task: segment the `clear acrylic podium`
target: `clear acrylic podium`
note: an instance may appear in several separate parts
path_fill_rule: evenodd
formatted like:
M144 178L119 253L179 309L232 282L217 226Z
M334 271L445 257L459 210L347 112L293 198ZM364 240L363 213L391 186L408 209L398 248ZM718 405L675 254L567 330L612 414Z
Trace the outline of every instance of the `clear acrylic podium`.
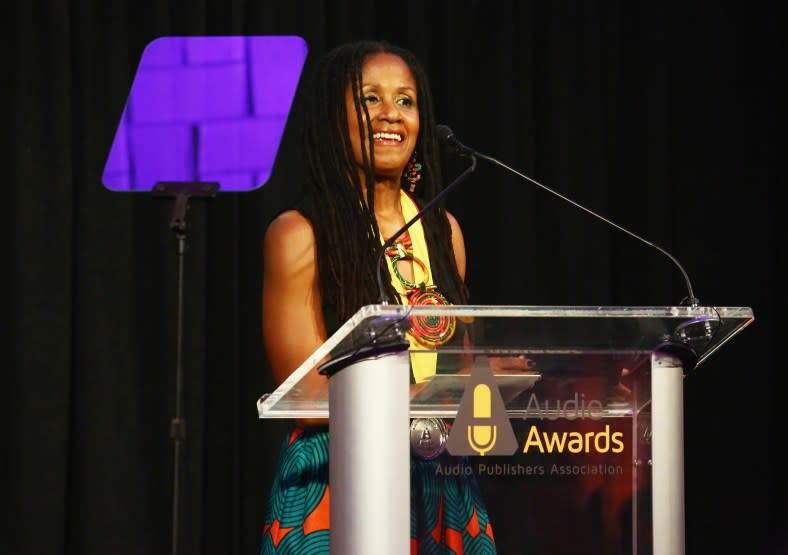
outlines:
M469 457L469 462L483 489L500 552L681 555L684 551L683 375L697 371L704 361L755 319L749 307L598 307L369 305L362 308L301 365L279 388L257 401L260 418L330 418L331 553L388 553L400 555L409 552L411 418L455 418L469 375L478 364L492 369L519 445L512 457ZM438 348L408 349L403 337L416 318L428 323L447 318L457 322L454 340ZM432 379L412 384L410 366L420 360L436 370Z

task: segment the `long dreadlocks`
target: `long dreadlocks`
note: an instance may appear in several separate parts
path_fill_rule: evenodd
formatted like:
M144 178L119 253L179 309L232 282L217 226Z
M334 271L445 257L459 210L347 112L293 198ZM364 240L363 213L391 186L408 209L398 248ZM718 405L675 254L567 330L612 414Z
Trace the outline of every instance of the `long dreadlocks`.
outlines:
M316 67L307 91L304 132L303 136L309 175L306 191L313 204L310 210L316 243L319 287L324 304L336 307L338 317L344 321L363 305L378 303L376 254L382 243L375 218L374 155L371 123L365 103L360 100L363 62L372 54L387 53L400 57L408 66L416 82L420 127L416 148L422 163L422 175L416 195L426 204L443 188L432 101L426 75L416 57L406 50L381 41L360 41L338 47L323 57ZM424 226L434 281L453 304L467 304L467 291L458 273L451 242L451 229L442 202L424 214ZM362 160L367 187L365 199L351 144L345 96L348 85L352 90L358 122L367 121L367 126L359 125ZM400 302L393 288L387 281L389 301Z

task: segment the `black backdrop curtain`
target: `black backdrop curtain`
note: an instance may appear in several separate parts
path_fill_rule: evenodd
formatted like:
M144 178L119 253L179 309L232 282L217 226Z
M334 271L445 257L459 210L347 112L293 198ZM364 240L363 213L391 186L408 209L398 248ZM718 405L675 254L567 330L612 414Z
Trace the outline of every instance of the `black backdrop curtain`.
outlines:
M459 1L181 1L17 0L4 7L6 98L4 109L6 275L2 369L2 553L145 554L169 552L173 450L167 426L174 413L176 245L168 225L171 205L144 194L109 193L101 183L102 169L141 54L147 43L160 36L299 34L307 40L311 57L351 38L384 38L414 50L429 69L440 121L450 125L464 142L501 159L668 249L686 266L702 305L753 307L757 321L686 380L687 549L689 553L775 553L786 545L785 476L777 455L786 387L784 343L785 230L780 189L786 185L785 10L781 3L702 3ZM284 424L257 420L256 397L272 389L260 338L261 238L270 219L298 194L297 99L271 180L260 190L193 203L186 267L185 404L187 426L183 553L255 553ZM464 228L469 259L469 282L475 304L673 305L686 294L679 274L666 258L537 189L482 163L473 177L448 202Z

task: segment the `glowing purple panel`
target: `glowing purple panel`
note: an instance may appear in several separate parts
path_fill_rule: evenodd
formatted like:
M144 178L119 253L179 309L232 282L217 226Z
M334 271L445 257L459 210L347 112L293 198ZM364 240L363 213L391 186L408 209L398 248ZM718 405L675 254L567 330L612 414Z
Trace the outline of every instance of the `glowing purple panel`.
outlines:
M137 183L151 183L151 187L160 181L168 181L191 182L196 181L193 163L195 156L193 145L192 130L189 125L181 124L129 126L130 148L132 155L131 163L135 170L134 177ZM138 187L134 187L135 190L151 190Z
M248 116L248 87L246 82L244 65L235 63L231 65L209 66L197 68L184 66L165 68L146 69L138 73L138 78L142 78L146 86L135 92L129 100L131 122L136 124L181 122L199 125L200 122L218 118L241 119Z
M200 155L200 172L232 171L238 169L254 172L263 169L270 170L271 166L262 165L260 160L274 160L278 146L277 131L285 126L282 116L272 116L267 118L258 118L232 122L218 122L205 125L201 130L200 147L205 150Z
M125 133L118 133L114 143L105 168L105 175L119 176L123 174L128 175L130 172L130 166L128 156L128 135Z
M289 112L291 100L278 92L281 88L295 90L302 69L291 62L289 52L292 46L282 41L277 37L254 37L249 40L249 52L251 69L252 93L254 103L253 110L257 115L275 115Z
M109 190L149 192L160 181L218 181L222 192L251 190L262 186L270 176L307 52L307 45L301 37L291 36L167 37L156 39L145 48L104 169L103 183Z
M245 63L246 57L247 43L251 40L257 40L258 37L225 37L217 43L216 37L191 37L184 46L184 52L189 63L194 64L226 63L235 62ZM269 37L273 43L281 42L282 37ZM288 40L285 45L290 53L291 44Z

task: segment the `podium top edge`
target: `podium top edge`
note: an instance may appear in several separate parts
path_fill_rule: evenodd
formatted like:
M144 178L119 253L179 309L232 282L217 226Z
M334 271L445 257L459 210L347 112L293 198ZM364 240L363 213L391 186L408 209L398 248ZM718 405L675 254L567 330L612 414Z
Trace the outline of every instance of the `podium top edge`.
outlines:
M449 314L461 316L512 317L590 317L663 318L692 318L706 316L711 317L751 319L755 318L751 307L690 306L552 306L530 305L423 305L375 304L364 306L356 312L355 318L363 318L381 316L402 316L412 312L423 314Z

